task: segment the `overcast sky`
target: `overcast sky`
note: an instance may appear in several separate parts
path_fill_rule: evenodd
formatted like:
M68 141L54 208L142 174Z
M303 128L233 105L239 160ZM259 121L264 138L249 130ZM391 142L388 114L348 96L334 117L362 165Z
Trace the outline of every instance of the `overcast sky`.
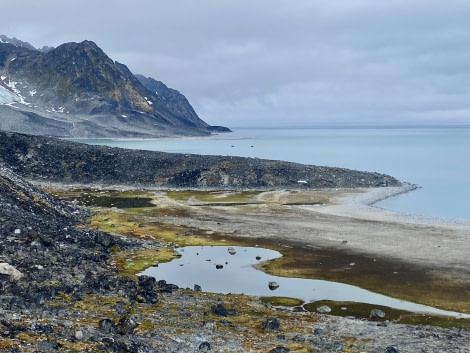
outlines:
M90 1L17 0L1 3L2 20L0 34L24 40L37 47L56 46L66 42L94 41L114 60L124 63L134 72L160 80L184 94L202 119L212 125L239 126L310 126L344 124L352 125L429 124L470 124L470 1L416 0L135 0Z

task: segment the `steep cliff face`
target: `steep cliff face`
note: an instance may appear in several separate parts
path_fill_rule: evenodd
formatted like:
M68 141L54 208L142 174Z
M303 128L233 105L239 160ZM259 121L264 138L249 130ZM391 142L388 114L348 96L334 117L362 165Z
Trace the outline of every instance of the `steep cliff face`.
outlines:
M167 109L171 111L180 118L185 118L190 121L197 123L199 118L193 108L188 101L185 96L176 90L169 88L162 82L154 79L150 77L146 77L142 75L137 74L136 77L147 89L158 96Z
M67 43L48 51L35 50L26 45L14 45L2 39L0 43L0 129L19 132L66 137L152 137L182 135L205 135L211 132L209 125L200 119L184 96L178 92L167 88L167 92L177 92L177 95L166 95L164 101L155 90L147 87L122 64L113 61L93 41L84 41L80 43Z

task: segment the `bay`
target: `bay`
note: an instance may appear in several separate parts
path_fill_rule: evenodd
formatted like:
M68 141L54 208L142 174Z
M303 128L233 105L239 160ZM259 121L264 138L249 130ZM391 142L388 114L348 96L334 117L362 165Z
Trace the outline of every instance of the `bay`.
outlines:
M334 128L256 129L240 128L231 133L202 138L168 138L144 140L102 139L80 139L76 141L94 144L136 149L181 153L210 154L238 156L290 161L299 163L339 167L390 174L400 180L419 185L417 190L381 201L375 206L403 213L421 216L470 220L470 163L467 155L470 150L470 127L428 127L424 128Z

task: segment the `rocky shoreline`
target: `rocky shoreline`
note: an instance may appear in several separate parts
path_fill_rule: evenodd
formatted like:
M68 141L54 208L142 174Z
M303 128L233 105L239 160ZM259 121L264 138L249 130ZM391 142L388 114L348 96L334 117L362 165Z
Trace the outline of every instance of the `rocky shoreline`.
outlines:
M112 254L117 251L157 248L161 245L156 240L125 237L91 230L85 226L89 210L54 198L26 180L61 182L66 186L69 182L119 184L140 187L151 185L161 187L244 187L251 179L257 187L306 187L297 181L308 180L308 187L321 187L399 185L398 181L390 177L373 173L351 172L335 168L327 169L277 162L274 170L270 161L238 160L236 166L223 169L220 165L228 162L227 157L197 157L172 155L175 166L168 166L168 155L86 146L58 140L1 132L0 141L0 310L0 352L195 352L199 351L250 352L279 352L300 351L323 352L469 352L470 334L467 330L396 324L385 320L373 321L325 316L315 313L293 312L267 307L257 299L213 294L191 289L183 289L151 277L142 276L138 278L121 275L112 260ZM245 174L246 163L253 165L252 174ZM155 165L164 165L158 173ZM205 168L196 168L199 162Z

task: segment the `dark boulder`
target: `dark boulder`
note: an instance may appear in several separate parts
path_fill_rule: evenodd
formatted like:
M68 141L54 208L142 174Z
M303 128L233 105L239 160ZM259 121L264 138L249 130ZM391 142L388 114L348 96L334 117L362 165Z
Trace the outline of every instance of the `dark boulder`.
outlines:
M119 320L119 333L125 335L129 334L133 334L135 329L138 327L138 323L134 321L135 320L130 317L124 317Z
M236 315L236 310L234 309L229 309L225 308L221 303L214 305L211 307L211 311L214 315L221 316Z
M198 349L201 351L205 351L206 352L211 350L211 346L209 342L205 341L200 344Z
M117 328L112 320L107 318L99 321L98 326L101 331L108 334L116 332Z
M261 323L261 327L265 330L275 331L279 331L280 329L280 323L278 319L276 318L269 318L267 319Z

